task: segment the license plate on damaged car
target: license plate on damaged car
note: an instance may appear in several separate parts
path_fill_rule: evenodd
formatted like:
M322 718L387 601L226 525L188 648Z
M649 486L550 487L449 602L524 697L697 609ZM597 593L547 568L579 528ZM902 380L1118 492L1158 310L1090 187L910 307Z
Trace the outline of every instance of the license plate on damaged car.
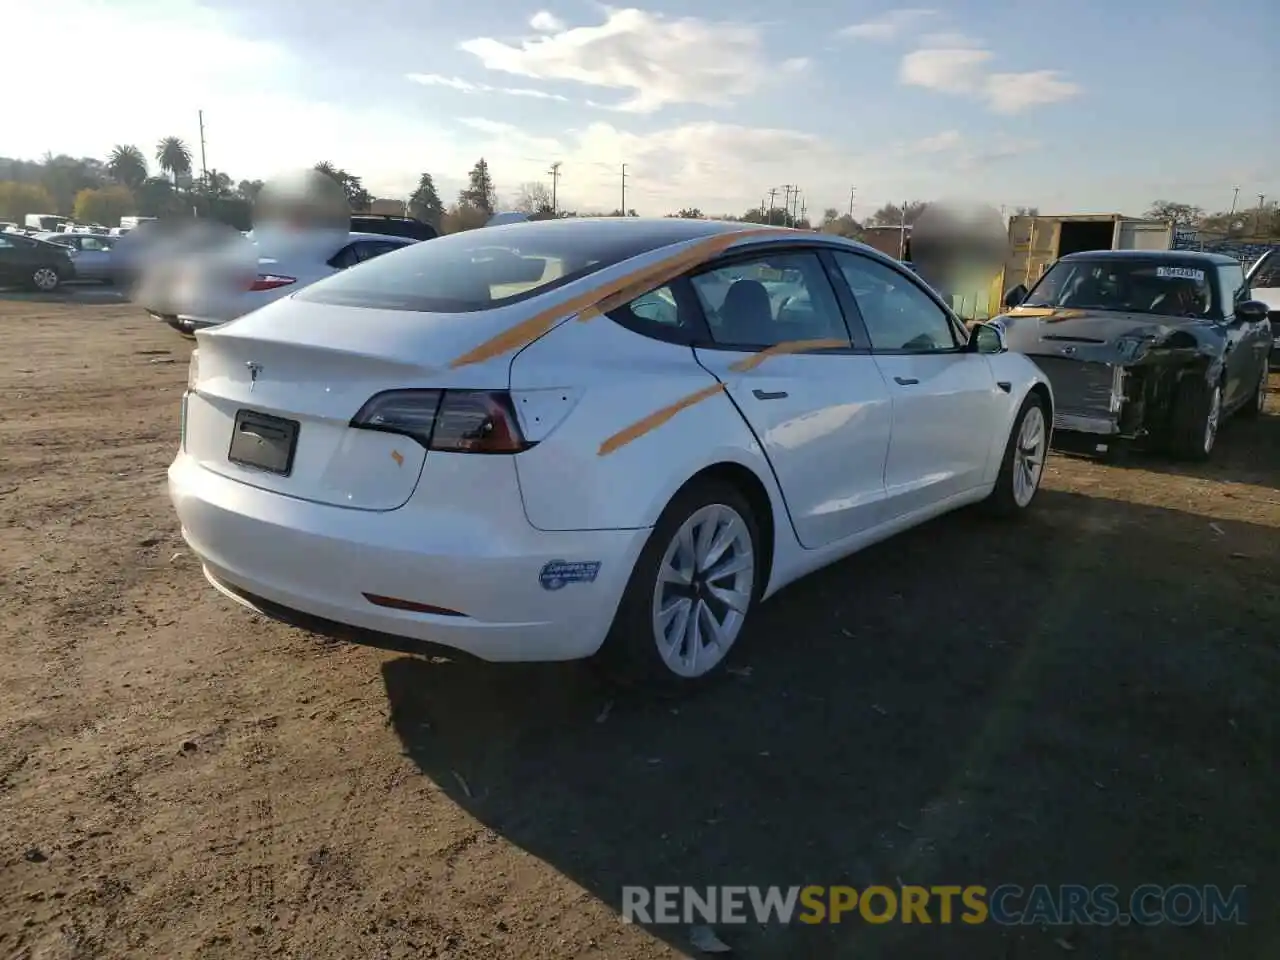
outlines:
M237 412L228 458L231 462L288 477L292 469L299 429L299 422L263 414L250 410L241 410Z

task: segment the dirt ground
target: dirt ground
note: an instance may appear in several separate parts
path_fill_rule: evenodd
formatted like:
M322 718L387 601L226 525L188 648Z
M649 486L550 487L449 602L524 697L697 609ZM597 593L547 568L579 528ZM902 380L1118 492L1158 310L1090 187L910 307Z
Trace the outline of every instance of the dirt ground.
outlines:
M618 699L578 666L488 666L326 641L253 616L214 593L185 549L164 490L190 343L126 305L0 296L0 958L654 958L692 955L687 928L623 925L619 914L623 884L820 884L1181 883L1249 886L1249 926L1036 928L882 925L720 927L717 932L741 957L1248 958L1280 955L1277 696L1280 691L1280 380L1273 377L1269 416L1228 426L1214 464L1188 469L1140 456L1118 466L1054 457L1034 517L1006 526L964 513L938 521L804 580L762 608L723 685L677 706Z

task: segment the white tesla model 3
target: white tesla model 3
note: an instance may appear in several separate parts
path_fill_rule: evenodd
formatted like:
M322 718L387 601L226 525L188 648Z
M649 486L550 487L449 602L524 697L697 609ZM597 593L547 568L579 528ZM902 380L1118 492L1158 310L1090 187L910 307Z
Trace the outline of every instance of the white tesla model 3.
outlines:
M709 221L603 218L519 223L457 234L385 254L199 336L184 397L180 451L169 471L170 492L186 539L217 589L262 613L321 629L353 628L447 645L487 660L563 660L596 655L622 677L680 689L721 667L755 605L796 579L890 535L960 506L983 501L1005 514L1025 511L1036 493L1049 444L1053 401L1049 383L1025 356L1006 351L1000 328L981 324L970 334L933 292L903 266L860 244L814 233Z

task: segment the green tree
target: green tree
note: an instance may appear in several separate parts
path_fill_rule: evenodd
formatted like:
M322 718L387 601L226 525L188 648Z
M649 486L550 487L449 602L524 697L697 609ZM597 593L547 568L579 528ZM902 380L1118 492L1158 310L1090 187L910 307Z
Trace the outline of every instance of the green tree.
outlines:
M0 218L21 224L28 214L47 214L53 212L55 205L55 200L47 189L40 184L3 181L0 185Z
M147 178L134 192L139 215L158 217L173 215L181 212L182 204L171 182L162 176Z
M637 212L634 208L630 208L624 212L621 208L616 208L606 216L612 217L637 217L639 216Z
M469 206L484 212L488 216L492 216L496 206L496 192L487 161L482 156L470 171L468 187L459 193L459 205Z
M909 201L901 206L890 203L883 206L873 213L866 223L871 226L900 226L904 223L909 226L913 225L928 205L926 201Z
M202 178L202 190L210 199L219 199L231 197L234 192L231 178L228 174L211 168L208 172L207 177Z
M264 184L262 180L241 180L236 188L236 193L240 198L251 202L256 200L258 194Z
M1187 227L1197 223L1205 217L1205 212L1202 208L1189 204L1164 200L1155 200L1146 212L1146 216L1153 219L1171 221L1177 226Z
M412 215L440 229L444 215L444 207L430 173L421 173L417 186L409 198L409 208Z
M314 165L315 170L331 178L341 186L351 209L355 211L367 210L372 203L374 197L362 184L361 178L327 161L322 161Z
M55 211L46 211L67 215L71 213L76 195L82 189L101 186L107 181L107 175L101 162L91 158L77 158L66 155L54 155L46 153L40 164L39 182L46 188L54 200Z
M136 211L136 200L127 187L118 184L96 188L87 188L79 192L76 197L73 210L75 219L82 222L106 225L118 225L120 217L132 214Z
M161 170L172 177L175 188L178 186L179 178L191 175L191 152L183 140L175 136L169 136L160 140L156 146L155 158Z
M141 150L135 145L115 145L110 154L106 166L113 179L132 190L144 183L148 176L147 162Z
M492 214L469 204L460 202L449 209L442 218L441 229L442 233L454 233L483 227Z
M683 208L671 216L675 218L696 219L706 219L705 215L700 208Z

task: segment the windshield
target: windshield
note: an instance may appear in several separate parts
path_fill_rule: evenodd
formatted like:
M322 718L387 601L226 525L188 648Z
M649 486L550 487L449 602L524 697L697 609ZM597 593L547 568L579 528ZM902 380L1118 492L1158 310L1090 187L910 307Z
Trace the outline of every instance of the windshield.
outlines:
M1280 248L1275 248L1264 255L1252 269L1249 281L1251 288L1275 288L1280 287Z
M1060 261L1044 274L1022 304L1028 307L1094 309L1188 317L1213 317L1217 315L1212 287L1216 272L1194 263L1171 261L1108 258Z
M430 312L472 312L498 307L561 285L611 265L685 237L660 236L634 229L633 225L601 221L566 224L563 220L481 228L413 244L341 272L300 291L295 299L337 305Z

